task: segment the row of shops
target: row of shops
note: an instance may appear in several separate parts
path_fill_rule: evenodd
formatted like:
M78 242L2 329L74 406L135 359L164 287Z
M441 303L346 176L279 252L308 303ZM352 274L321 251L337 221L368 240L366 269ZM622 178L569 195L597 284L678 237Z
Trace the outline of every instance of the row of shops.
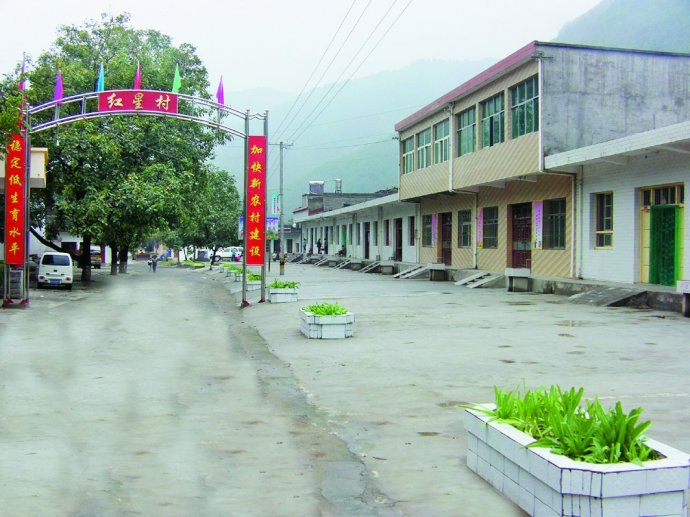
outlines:
M690 55L533 42L396 124L400 142L399 192L330 211L296 210L293 220L300 229L301 251L410 264L424 263L443 264L451 271L474 270L501 272L507 268L526 269L532 276L670 285L690 274L690 233L684 208L684 187L690 176Z

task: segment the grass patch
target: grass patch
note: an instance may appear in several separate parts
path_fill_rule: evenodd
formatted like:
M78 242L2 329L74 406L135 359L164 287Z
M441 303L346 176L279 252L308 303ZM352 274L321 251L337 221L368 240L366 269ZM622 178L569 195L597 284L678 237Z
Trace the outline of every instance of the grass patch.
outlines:
M302 310L319 316L345 315L349 312L348 310L336 302L337 303L325 303L315 304L308 306L302 307Z
M278 279L274 279L268 286L269 288L284 289L292 289L300 287L300 283L296 281L282 280Z

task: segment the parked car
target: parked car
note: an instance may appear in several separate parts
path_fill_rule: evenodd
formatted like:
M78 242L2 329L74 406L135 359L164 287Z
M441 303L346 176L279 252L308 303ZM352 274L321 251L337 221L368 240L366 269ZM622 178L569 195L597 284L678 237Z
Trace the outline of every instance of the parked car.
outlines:
M47 285L58 286L63 286L71 291L74 279L73 268L73 263L70 254L61 252L44 252L39 263L37 281L37 288L41 288Z
M223 261L221 260L230 261L238 261L242 258L243 247L233 246L220 249L216 253L216 261Z
M101 246L91 246L90 249L91 267L97 269L101 268L102 263Z

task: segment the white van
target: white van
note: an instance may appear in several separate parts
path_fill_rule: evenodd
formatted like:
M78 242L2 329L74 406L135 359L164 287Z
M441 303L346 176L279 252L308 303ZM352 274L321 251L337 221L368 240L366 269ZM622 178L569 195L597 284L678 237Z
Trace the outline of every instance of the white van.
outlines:
M68 290L72 290L73 280L73 264L70 254L61 252L45 252L41 258L39 264L37 280L37 286L39 289L46 285L65 286Z

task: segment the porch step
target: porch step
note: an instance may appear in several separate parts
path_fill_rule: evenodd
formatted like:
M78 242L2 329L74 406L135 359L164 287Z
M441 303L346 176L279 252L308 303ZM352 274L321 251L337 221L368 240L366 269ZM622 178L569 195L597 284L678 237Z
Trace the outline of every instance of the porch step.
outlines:
M646 292L645 290L619 287L610 287L602 286L573 295L568 298L568 302L579 304L586 304L594 306L618 306L625 305L630 301L641 296Z
M481 287L484 285L492 282L503 277L503 275L492 275L488 274L488 276L484 276L481 278L477 279L472 282L465 284L466 287L472 289Z
M412 278L432 269L430 264L420 264L410 268L406 270L393 275L393 278L405 279Z
M466 285L477 280L484 278L489 275L489 273L484 271L482 271L472 275L455 282L455 285L460 286Z
M381 263L380 261L374 261L358 271L361 273L364 273L371 272L379 267L380 267Z
M349 259L347 259L334 266L334 269L343 269L347 267L347 266L351 264L351 260Z
M314 263L315 266L320 266L328 262L329 258L327 256L323 258Z

